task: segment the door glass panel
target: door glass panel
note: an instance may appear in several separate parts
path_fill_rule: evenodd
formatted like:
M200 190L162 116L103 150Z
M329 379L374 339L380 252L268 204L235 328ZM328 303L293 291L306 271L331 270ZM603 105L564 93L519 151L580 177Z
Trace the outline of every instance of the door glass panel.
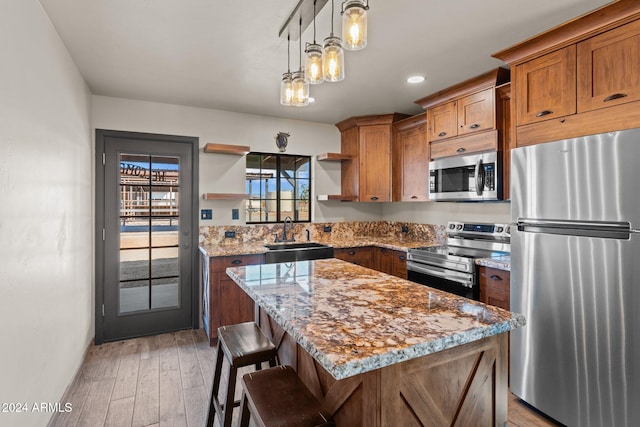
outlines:
M149 309L149 280L144 280L142 281L138 281L120 282L120 312L123 313L135 312Z
M153 156L133 154L120 154L120 295L119 309L120 313L170 307L178 307L178 300L180 283L179 264L179 157Z
M179 282L177 276L173 278L153 279L151 282L151 309L162 308L167 308L172 307L179 308Z

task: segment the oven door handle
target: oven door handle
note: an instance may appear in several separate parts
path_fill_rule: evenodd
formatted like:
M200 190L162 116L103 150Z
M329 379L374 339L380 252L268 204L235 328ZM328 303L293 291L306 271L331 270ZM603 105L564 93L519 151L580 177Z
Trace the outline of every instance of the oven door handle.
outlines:
M465 273L458 272L437 267L413 262L409 261L407 264L407 270L413 271L418 273L435 276L459 283L464 286L469 288L473 288L472 275Z

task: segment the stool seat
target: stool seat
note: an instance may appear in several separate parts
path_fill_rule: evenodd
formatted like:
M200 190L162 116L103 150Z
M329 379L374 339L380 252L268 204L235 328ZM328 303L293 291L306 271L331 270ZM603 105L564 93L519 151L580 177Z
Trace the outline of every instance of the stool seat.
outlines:
M239 324L224 326L218 328L217 354L207 423L207 427L213 427L216 415L220 418L220 426L225 427L231 427L233 408L240 405L240 401L234 401L237 373L238 369L253 364L259 371L263 362L268 362L271 367L277 366L277 348L261 331L253 321ZM221 379L222 368L225 357L229 364L228 382L224 405L218 397Z
M278 367L247 374L242 377L243 392L240 427L247 427L251 417L258 426L306 427L325 426L335 426L331 414L326 411L306 386L301 381L292 367L288 366L278 366Z
M219 327L218 332L218 341L225 343L222 347L226 357L236 366L245 366L266 361L265 356L277 355L277 350L275 346L262 332L254 322L248 322L239 324Z

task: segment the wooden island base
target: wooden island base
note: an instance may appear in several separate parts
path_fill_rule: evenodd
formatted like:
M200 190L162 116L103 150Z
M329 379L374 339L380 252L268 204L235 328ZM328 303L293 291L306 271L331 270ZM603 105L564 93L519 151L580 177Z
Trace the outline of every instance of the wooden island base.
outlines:
M304 383L332 414L338 425L353 426L489 426L502 427L507 420L508 391L507 376L507 334L503 333L429 355L388 366L341 380L336 380L299 345L264 310L258 309L257 316L258 323L263 331L277 346L281 363L293 366Z

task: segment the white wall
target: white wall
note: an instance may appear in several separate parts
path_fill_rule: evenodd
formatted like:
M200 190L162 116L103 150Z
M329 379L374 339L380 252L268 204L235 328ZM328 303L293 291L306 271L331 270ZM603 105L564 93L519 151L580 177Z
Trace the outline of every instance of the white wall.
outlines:
M93 337L93 176L90 119L90 93L80 74L37 0L1 0L0 5L0 50L2 54L0 71L0 291L0 402L38 403L59 401L81 364L86 349ZM46 424L52 413L0 414L0 425L36 426Z
M510 202L466 203L440 202L419 202L417 203L405 202L400 203L386 203L383 209L383 216L385 220L392 221L402 221L443 225L450 221L492 222L501 223L510 223Z
M98 96L92 96L92 123L95 129L103 129L191 136L199 137L201 149L207 143L217 143L249 146L253 152L278 152L274 137L279 132L290 132L287 154L311 155L340 151L340 133L334 125L238 113L209 109ZM315 194L340 194L340 163L328 162L317 162L314 158L312 166L314 194L313 217L314 221L380 220L382 213L382 205L336 202L317 202ZM245 157L204 153L200 150L200 198L203 193L245 193ZM213 209L213 220L200 220L200 226L245 224L243 201L210 201L200 200L200 209ZM234 207L240 209L240 220L232 220L231 211Z

